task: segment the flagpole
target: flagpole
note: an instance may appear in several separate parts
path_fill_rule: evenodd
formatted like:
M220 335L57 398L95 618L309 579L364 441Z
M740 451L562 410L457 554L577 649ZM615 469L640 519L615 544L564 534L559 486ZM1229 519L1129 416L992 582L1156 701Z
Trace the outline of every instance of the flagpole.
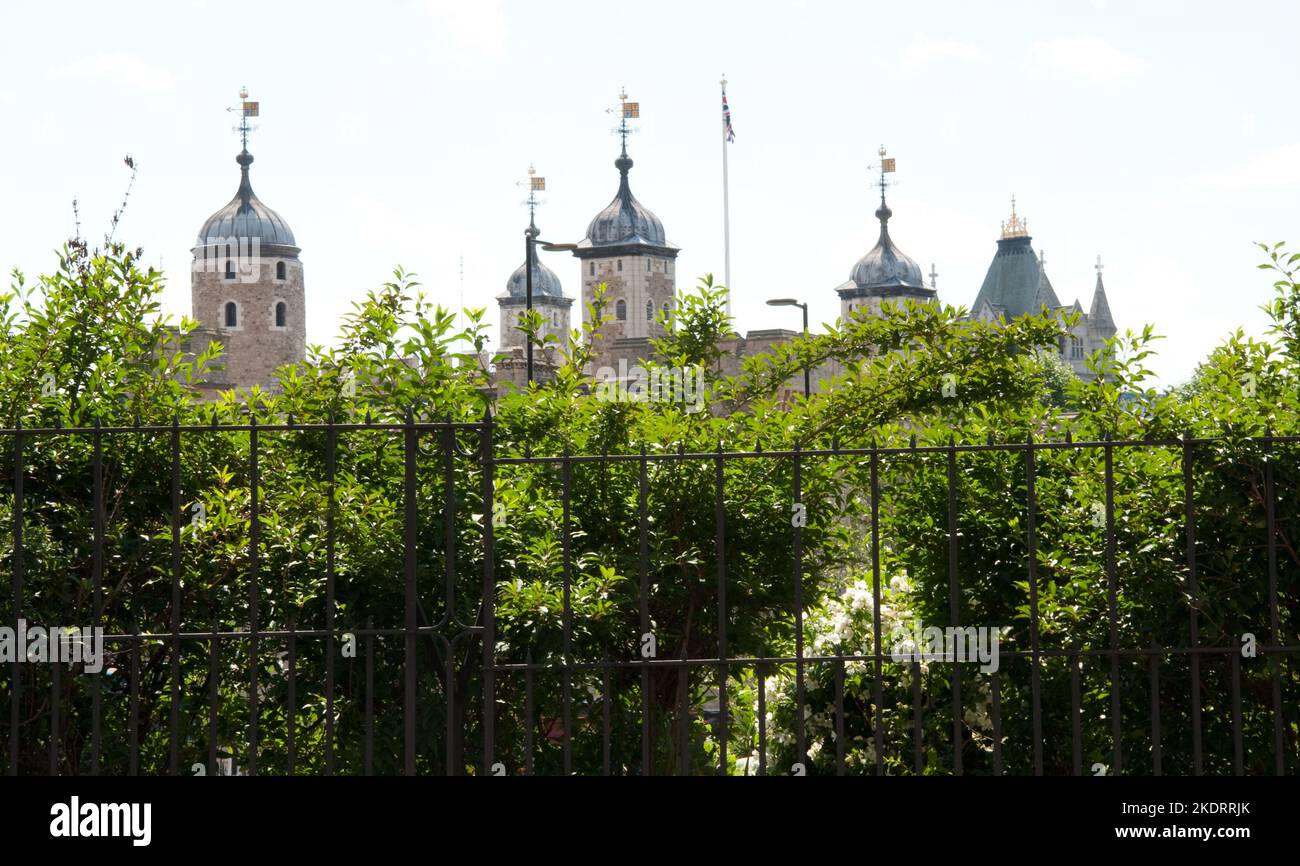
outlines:
M730 266L729 209L729 190L727 140L727 121L725 114L722 119L722 146L724 223L724 277L727 290L726 311L727 316L731 317L732 305L732 290ZM722 95L725 102L725 87L727 82L724 75L721 81Z

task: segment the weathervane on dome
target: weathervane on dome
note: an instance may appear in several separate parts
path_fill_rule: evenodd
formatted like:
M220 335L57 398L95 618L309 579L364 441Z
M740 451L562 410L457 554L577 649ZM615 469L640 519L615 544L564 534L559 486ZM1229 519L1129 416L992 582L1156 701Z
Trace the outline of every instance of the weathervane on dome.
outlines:
M537 199L536 193L547 190L545 177L537 175L533 164L529 165L527 180L518 182L517 186L527 186L529 193L525 203L529 207L530 219L530 227L535 227L535 212L537 205L544 203Z
M896 164L894 158L885 156L887 152L885 147L882 143L878 150L879 161L876 167L879 174L879 183L882 207L884 206L886 189L888 185L896 185L897 181L891 181L886 178L886 174L896 172Z
M246 87L242 87L239 93L241 103L239 107L232 107L225 109L229 112L240 112L240 122L233 130L241 134L242 150L247 151L248 136L250 132L255 130L257 126L249 126L248 117L259 117L259 101L248 101L248 92Z
M627 122L629 118L639 118L639 102L629 101L625 88L620 88L619 98L621 106L606 109L607 113L613 114L618 113L620 120L620 125L612 131L621 137L622 149L622 154L625 158L627 154L626 148L627 137L638 130L633 127L629 127Z

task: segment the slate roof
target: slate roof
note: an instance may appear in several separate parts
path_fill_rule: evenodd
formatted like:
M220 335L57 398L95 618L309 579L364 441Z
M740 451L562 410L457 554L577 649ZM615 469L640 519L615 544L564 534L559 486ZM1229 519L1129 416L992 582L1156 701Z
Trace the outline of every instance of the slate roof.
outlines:
M979 292L971 308L976 311L984 303L1002 310L1005 317L1011 319L1027 314L1038 314L1044 305L1051 309L1061 306L1032 246L1029 235L998 239L998 250L991 263Z

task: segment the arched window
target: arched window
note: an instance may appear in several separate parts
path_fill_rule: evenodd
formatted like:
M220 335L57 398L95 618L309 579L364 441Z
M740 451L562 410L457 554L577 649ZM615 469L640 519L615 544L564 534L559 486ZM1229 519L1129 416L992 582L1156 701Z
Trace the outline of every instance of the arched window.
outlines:
M224 315L225 327L230 328L238 327L238 305L233 301L229 301L225 304Z
M278 261L276 267L276 280L282 280L286 279L286 264L282 261Z
M236 275L232 259L227 259L225 263L225 270L224 277L228 280L232 280L236 278Z
M275 327L280 328L286 327L286 320L287 306L284 300L276 303L274 311L274 315ZM281 267L284 265L281 262Z
M615 312L616 310L616 319L620 321L625 321L627 318L627 305L625 300L619 299L616 303Z
M654 316L654 306L653 301L647 300L645 309L646 313L646 321L652 321Z

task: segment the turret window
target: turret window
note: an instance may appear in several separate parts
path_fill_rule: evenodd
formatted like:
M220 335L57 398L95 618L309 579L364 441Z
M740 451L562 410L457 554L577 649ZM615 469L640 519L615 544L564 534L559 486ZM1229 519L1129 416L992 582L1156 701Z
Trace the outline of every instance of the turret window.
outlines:
M225 263L224 276L225 280L234 280L236 277L233 261L228 258Z
M276 265L276 279L282 281L286 279L286 267L285 262L279 261Z
M653 321L654 311L654 306L653 301L647 300L645 309L646 313L646 321Z
M589 275L594 276L596 272L596 266L594 261L589 263Z
M274 311L274 327L279 328L285 328L287 317L287 304L283 301L279 301L275 304Z
M619 299L616 303L615 309L616 319L620 321L625 321L627 318L627 304L625 300Z
M618 260L617 261L617 269L620 273L623 269L623 263L621 259L620 259Z
M233 301L228 301L224 306L224 314L223 319L225 327L230 329L239 328L239 317L238 304Z

